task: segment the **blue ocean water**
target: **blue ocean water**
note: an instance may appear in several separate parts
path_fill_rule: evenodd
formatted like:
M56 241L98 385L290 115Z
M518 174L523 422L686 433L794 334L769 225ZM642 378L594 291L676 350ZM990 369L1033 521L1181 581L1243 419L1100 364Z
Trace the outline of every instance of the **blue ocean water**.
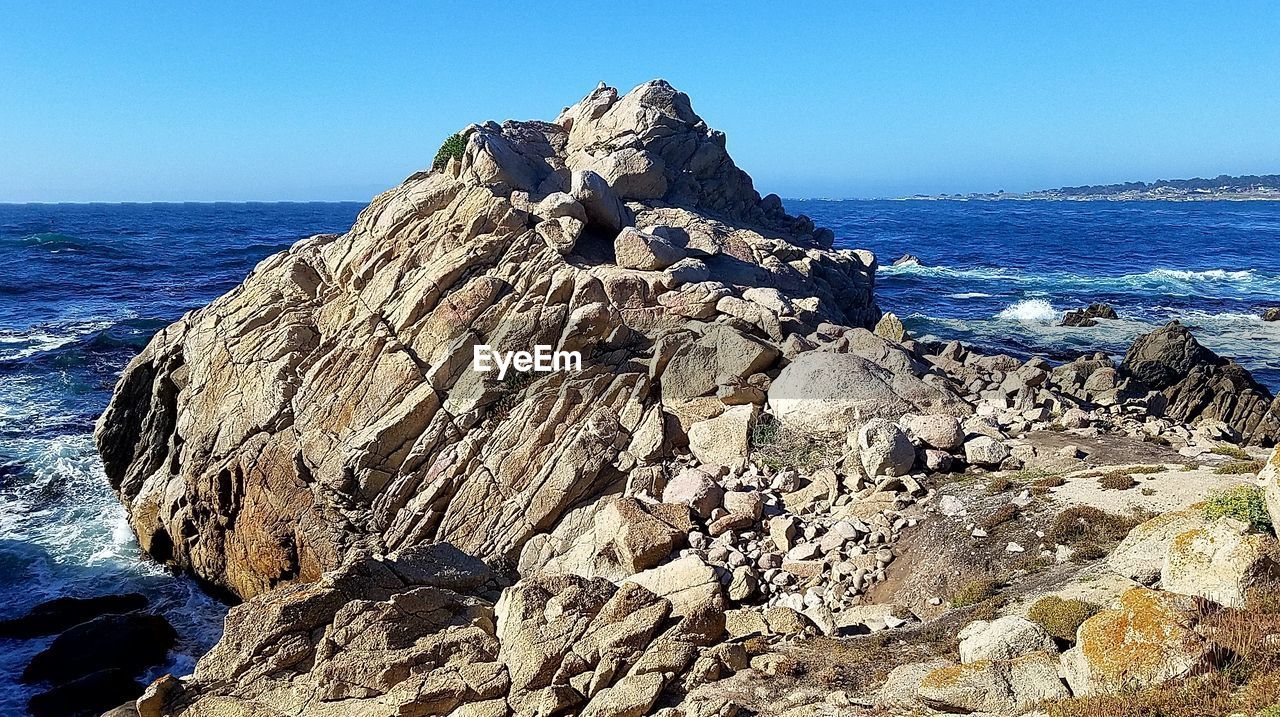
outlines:
M20 614L36 602L57 596L144 591L177 627L183 641L167 668L183 675L218 635L225 607L204 595L189 580L169 575L141 558L96 456L90 432L121 369L157 329L233 287L263 258L310 234L345 231L362 206L346 204L0 205L0 619ZM1280 203L1082 203L1046 202L788 201L788 208L835 230L839 246L872 249L882 262L877 291L884 310L897 312L916 336L961 340L991 348L1061 358L1096 349L1121 354L1133 337L1171 318L1184 319L1211 348L1239 360L1274 390L1280 389L1280 323L1264 324L1257 316L1261 307L1280 304ZM0 714L20 714L29 692L13 682L27 658L47 641L0 642ZM1055 327L1063 311L1097 301L1111 302L1123 319L1086 330ZM922 258L921 266L889 267L893 259L908 251Z
M362 204L187 204L183 205L0 205L0 619L20 615L36 602L63 595L86 596L134 591L145 592L176 627L182 640L166 669L185 675L219 635L226 608L199 591L190 580L172 577L140 556L120 506L106 482L91 437L94 421L105 407L118 374L157 329L232 288L263 258L310 234L346 231ZM0 715L22 715L31 692L14 682L31 655L49 641L0 641Z
M882 309L896 312L916 337L954 339L1018 354L1068 359L1082 352L1101 350L1120 357L1136 336L1175 318L1190 326L1199 340L1222 355L1236 359L1274 392L1280 391L1280 322L1262 322L1261 308L1280 305L1280 202L822 201L787 201L788 209L811 216L817 224L833 228L839 247L872 249L881 263L876 292ZM1092 328L1057 327L1064 312L1094 302L1112 303L1121 318ZM922 264L896 267L890 264L907 252L919 256Z

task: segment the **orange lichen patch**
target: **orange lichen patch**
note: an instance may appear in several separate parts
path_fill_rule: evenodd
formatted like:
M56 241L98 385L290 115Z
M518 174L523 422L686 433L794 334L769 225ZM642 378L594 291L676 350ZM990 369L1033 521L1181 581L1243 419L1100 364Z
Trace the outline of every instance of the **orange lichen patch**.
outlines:
M1085 621L1079 628L1079 646L1097 682L1118 685L1158 682L1187 674L1203 659L1207 649L1205 642L1194 633L1194 603L1185 597L1143 588L1126 591L1119 599L1119 608L1103 611Z
M958 684L962 682L968 677L985 672L990 666L990 660L984 660L965 664L943 667L930 672L921 682L921 688L928 689L938 689Z

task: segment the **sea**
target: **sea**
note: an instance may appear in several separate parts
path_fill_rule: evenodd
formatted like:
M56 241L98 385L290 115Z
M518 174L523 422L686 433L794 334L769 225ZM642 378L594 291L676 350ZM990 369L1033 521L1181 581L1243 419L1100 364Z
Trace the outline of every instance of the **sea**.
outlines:
M260 260L311 234L343 232L363 206L359 203L0 205L0 619L18 616L49 598L140 591L174 624L182 640L160 673L189 674L196 659L218 639L227 606L142 557L94 451L92 432L121 370L156 330L234 287ZM1096 350L1120 357L1135 337L1175 318L1185 322L1205 345L1240 362L1273 391L1280 391L1280 325L1259 319L1263 307L1280 306L1280 202L829 201L791 200L786 207L834 230L838 247L870 249L878 256L877 297L883 309L899 315L914 336L929 340L958 340L992 350L1064 360ZM50 640L0 641L0 714L22 714L32 690L15 682L27 660ZM1109 302L1121 317L1092 328L1058 327L1064 312L1094 302ZM893 267L894 260L909 252L920 262Z

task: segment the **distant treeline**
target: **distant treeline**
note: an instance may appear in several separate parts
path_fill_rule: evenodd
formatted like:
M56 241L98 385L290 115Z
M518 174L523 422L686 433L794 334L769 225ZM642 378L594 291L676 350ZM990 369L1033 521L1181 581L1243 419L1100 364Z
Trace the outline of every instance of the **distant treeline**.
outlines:
M1065 187L1051 191L1067 195L1092 195L1115 194L1126 192L1152 191L1165 188L1186 191L1220 191L1235 192L1262 189L1280 189L1280 175L1252 175L1234 176L1222 175L1215 178L1198 178L1174 180L1159 180L1151 183L1145 182L1129 182L1117 184Z

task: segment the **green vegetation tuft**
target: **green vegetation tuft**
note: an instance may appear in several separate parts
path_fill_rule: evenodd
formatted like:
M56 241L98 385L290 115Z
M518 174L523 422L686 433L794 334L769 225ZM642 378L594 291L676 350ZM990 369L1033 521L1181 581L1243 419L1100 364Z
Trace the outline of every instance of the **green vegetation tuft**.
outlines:
M1211 453L1228 457L1240 461L1248 461L1252 458L1248 452L1236 446L1224 444L1220 444L1212 449Z
M1049 596L1040 599L1030 607L1028 619L1042 626L1053 637L1075 643L1077 628L1088 618L1100 611L1101 607L1093 603L1076 599L1065 599L1055 596Z
M1110 472L1099 477L1098 482L1100 486L1103 490L1127 490L1138 484L1126 470L1118 470Z
M1248 523L1258 530L1263 531L1272 530L1272 524L1267 508L1263 489L1254 485L1242 485L1216 492L1207 499L1203 508L1205 517L1211 520L1221 517L1231 517Z
M437 152L432 164L432 169L435 170L443 169L451 159L461 159L465 150L466 143L461 134L455 133L446 138Z
M952 596L950 601L953 608L965 607L983 602L997 595L999 586L995 580L988 578L970 580Z
M1046 535L1047 539L1053 543L1073 546L1085 543L1117 542L1123 539L1133 527L1138 524L1138 520L1109 513L1092 506L1075 506L1065 510L1057 516Z
M1225 464L1217 468L1214 473L1220 475L1241 475L1259 473L1265 466L1265 462L1258 460L1252 460L1250 461L1238 461Z

